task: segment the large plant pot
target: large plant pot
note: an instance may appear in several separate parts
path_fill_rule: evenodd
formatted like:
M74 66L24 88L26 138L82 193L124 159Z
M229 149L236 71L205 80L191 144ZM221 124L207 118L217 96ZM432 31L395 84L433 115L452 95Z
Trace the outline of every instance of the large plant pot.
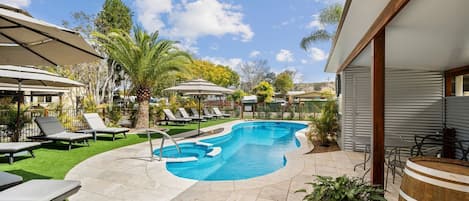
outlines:
M421 201L450 201L469 200L469 162L459 160L428 157L416 157L408 160L406 166L400 189L399 197L399 201L412 201L416 200Z

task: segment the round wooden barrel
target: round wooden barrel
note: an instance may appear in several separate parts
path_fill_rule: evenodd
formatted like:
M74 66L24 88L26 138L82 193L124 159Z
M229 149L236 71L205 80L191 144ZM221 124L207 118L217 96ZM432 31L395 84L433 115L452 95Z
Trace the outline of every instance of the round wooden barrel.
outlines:
M459 160L427 157L416 157L410 159L406 162L406 166L400 188L399 197L399 201L456 201L469 200L469 162Z

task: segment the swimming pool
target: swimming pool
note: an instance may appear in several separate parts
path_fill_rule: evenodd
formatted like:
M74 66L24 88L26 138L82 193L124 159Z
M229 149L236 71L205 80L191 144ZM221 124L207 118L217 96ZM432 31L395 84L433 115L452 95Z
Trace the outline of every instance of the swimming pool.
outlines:
M304 124L285 122L247 122L234 125L230 134L217 137L206 139L196 143L184 143L180 145L182 154L178 154L174 146L165 147L163 150L163 157L184 158L190 160L176 161L168 161L166 165L167 169L173 174L180 177L198 180L212 181L225 180L234 180L245 179L265 175L273 172L285 166L286 164L285 153L298 148L301 145L295 136L296 131L308 127ZM158 148L154 153L159 156Z

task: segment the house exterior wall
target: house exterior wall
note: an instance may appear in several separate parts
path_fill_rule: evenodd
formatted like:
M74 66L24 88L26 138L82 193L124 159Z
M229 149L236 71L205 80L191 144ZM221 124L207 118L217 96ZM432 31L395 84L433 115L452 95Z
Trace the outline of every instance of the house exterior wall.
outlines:
M385 134L387 138L403 139L413 141L413 136L417 134L433 134L442 129L443 116L443 76L441 72L422 71L414 70L404 70L388 68L386 72L385 111ZM344 150L362 150L363 146L354 144L350 138L354 136L370 136L372 131L371 92L371 76L369 67L348 67L343 73L343 102L342 131L339 144Z
M469 97L460 97L452 96L446 98L446 126L450 128L456 128L456 136L458 140L469 140ZM456 152L457 156L460 156L461 152ZM465 146L469 146L469 144L465 142Z

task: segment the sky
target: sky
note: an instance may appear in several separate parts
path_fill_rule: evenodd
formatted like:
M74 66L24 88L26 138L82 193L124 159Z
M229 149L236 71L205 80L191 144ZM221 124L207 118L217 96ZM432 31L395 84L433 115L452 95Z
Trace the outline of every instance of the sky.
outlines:
M149 32L160 31L160 35L165 38L180 41L179 47L190 52L197 58L209 60L215 63L229 66L235 70L239 70L239 66L244 62L261 59L267 60L271 71L278 73L287 70L297 70L296 82L311 82L332 81L335 75L323 72L331 46L331 41L318 42L313 44L307 52L301 49L299 45L301 38L318 29L329 29L333 31L336 27L325 27L319 23L317 16L320 10L333 3L343 3L345 0L122 0L132 10L134 23L139 25ZM63 20L72 21L71 13L81 11L91 14L97 14L102 8L103 0L0 0L0 3L6 4L25 9L34 17L54 24L61 25Z

